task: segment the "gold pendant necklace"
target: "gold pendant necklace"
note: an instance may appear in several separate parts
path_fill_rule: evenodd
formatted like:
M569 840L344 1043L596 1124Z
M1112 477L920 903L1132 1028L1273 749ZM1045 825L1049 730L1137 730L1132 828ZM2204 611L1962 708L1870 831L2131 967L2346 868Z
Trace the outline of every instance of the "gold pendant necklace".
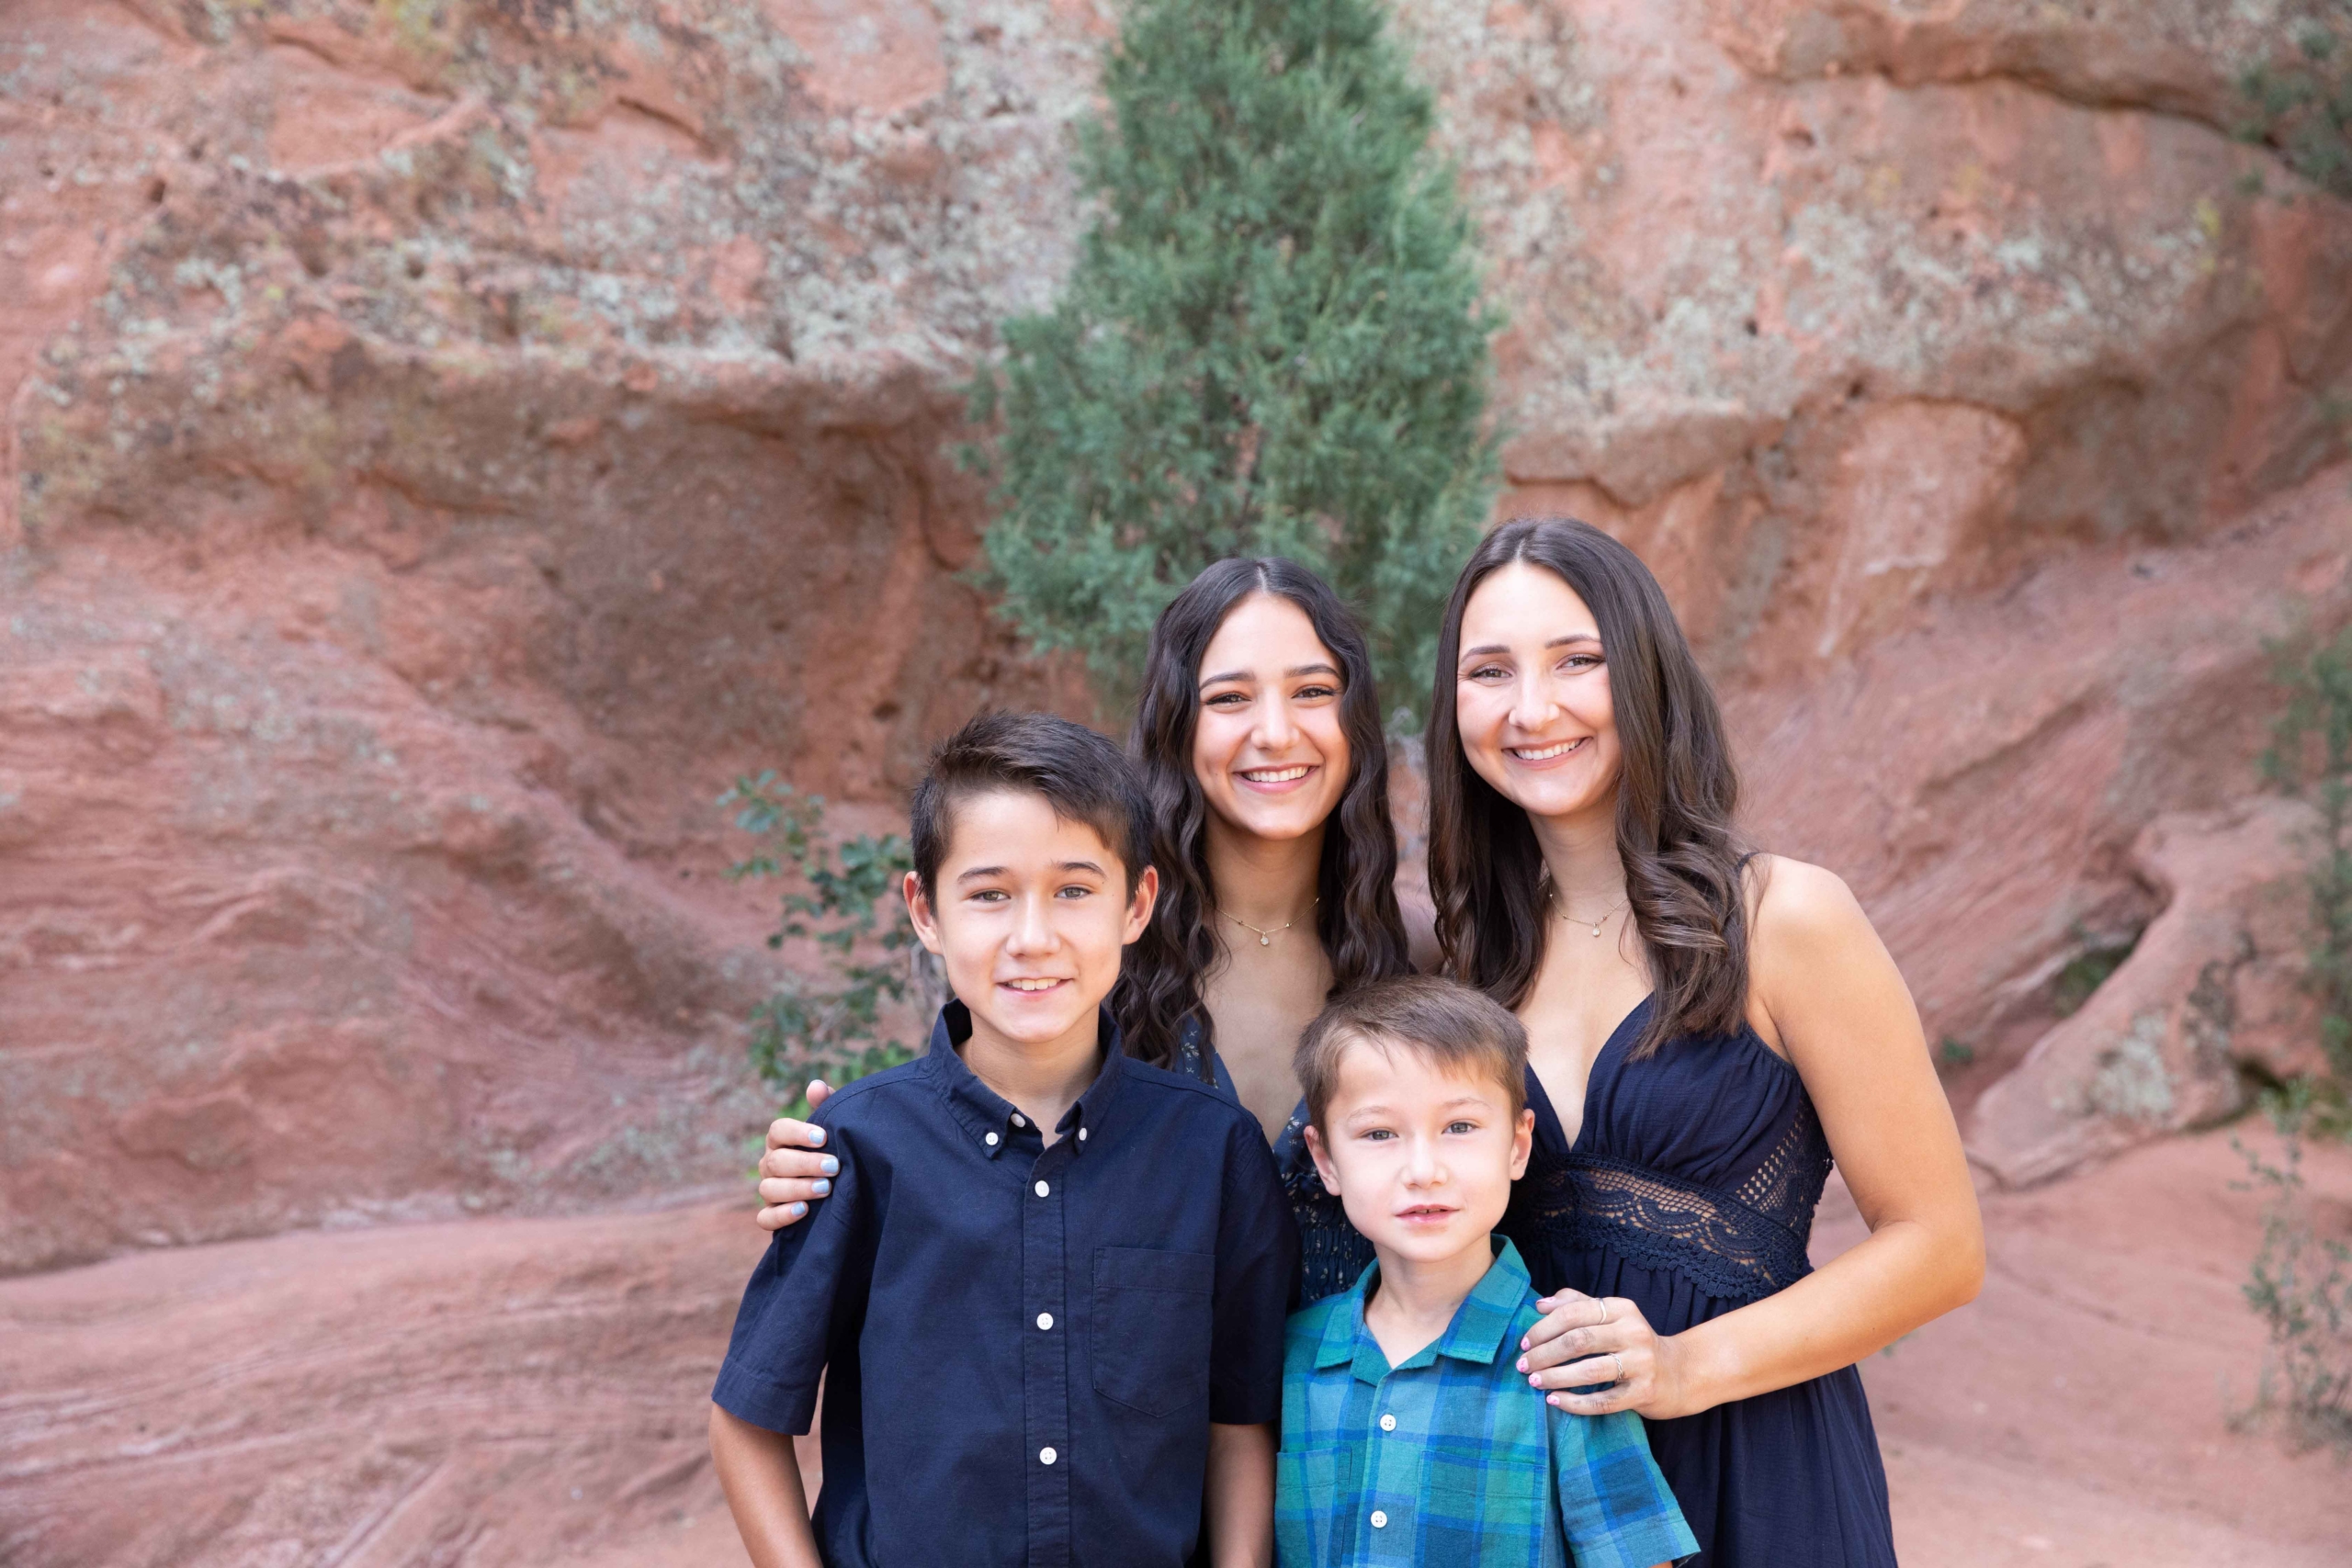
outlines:
M1607 921L1621 910L1628 907L1629 900L1622 899L1609 909L1597 920L1588 920L1568 913L1555 888L1550 899L1562 920L1580 926L1590 925L1592 936L1597 940L1600 935Z
M1257 935L1261 947L1270 947L1272 935L1290 930L1295 923L1295 919L1274 928L1259 928L1220 908L1219 913ZM1319 903L1319 896L1310 903L1310 909Z

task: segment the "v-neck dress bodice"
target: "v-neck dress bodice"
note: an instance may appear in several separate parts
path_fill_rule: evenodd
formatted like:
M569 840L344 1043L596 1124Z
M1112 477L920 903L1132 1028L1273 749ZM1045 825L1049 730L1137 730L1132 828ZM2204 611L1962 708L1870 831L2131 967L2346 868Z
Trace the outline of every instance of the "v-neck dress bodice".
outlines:
M1616 1028L1591 1066L1581 1127L1573 1143L1532 1070L1527 1091L1536 1116L1533 1155L1498 1230L1518 1247L1538 1289L1633 1300L1659 1335L1675 1335L1776 1292L1806 1275L1811 1221L1832 1162L1817 1114L1796 1069L1744 1026L1736 1035L1677 1038L1639 1061L1629 1055L1652 1010L1646 999ZM1702 1546L1698 1568L1771 1568L1799 1562L1828 1568L1891 1568L1895 1562L1883 1465L1858 1370L1852 1368L1685 1417L1646 1423L1652 1449ZM1295 1113L1276 1151L1300 1225L1306 1300L1348 1288L1372 1253L1315 1176Z

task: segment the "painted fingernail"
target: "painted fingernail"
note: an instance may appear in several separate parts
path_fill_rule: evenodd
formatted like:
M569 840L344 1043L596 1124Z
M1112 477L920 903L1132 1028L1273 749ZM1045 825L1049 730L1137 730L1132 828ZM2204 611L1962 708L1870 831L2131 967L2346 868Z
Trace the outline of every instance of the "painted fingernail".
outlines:
M811 1146L821 1145L825 1141L825 1128L812 1126L808 1130L807 1140Z
M834 1156L827 1156L820 1162L820 1168L824 1176L829 1177L838 1174L840 1168L838 1159Z
M1521 1372L1526 1372L1529 1369L1527 1358L1521 1357L1516 1363L1516 1370Z
M792 1217L797 1218L803 1216L807 1212L807 1203L799 1201L795 1201L787 1206L786 1213Z
M1529 1376L1530 1386L1541 1387L1540 1379L1540 1374Z
M829 1196L831 1190L831 1181L823 1179L818 1179L812 1184L811 1191L814 1195L819 1197Z
M1553 1407L1565 1408L1564 1401L1558 1394L1546 1395L1545 1403Z

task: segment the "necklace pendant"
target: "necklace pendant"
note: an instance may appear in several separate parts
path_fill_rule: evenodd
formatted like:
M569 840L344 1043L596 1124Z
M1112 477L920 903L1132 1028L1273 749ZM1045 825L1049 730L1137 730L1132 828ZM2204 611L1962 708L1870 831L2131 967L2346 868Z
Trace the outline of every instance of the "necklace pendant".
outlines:
M1260 942L1262 947L1271 947L1271 940L1270 935L1262 933L1260 936Z
M1596 940L1601 935L1601 926L1596 925L1593 929L1592 935Z

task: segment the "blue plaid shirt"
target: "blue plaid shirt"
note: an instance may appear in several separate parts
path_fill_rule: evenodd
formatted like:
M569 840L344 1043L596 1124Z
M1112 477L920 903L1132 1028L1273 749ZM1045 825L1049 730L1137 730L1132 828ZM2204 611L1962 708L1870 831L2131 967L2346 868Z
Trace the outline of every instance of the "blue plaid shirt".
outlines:
M1495 1263L1464 1300L1442 1337L1393 1369L1363 1322L1363 1306L1379 1268L1367 1269L1352 1289L1294 1314L1287 1325L1276 1513L1279 1568L1367 1568L1384 1564L1532 1568L1641 1568L1693 1555L1698 1544L1651 1455L1641 1418L1627 1411L1593 1418L1555 1410L1514 1370L1519 1339L1540 1316L1527 1271L1514 1246L1498 1236Z

